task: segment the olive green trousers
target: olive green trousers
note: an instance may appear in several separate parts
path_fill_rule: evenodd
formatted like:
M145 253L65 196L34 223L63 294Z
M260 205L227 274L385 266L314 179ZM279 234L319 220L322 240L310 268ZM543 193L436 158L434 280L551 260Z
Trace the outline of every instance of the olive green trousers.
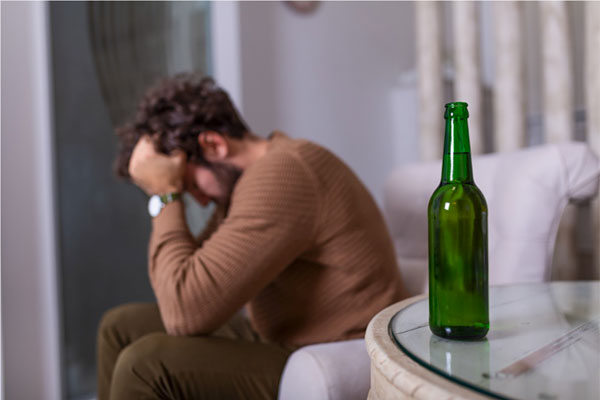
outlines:
M276 399L280 378L287 359L294 348L262 341L245 318L238 316L209 336L171 336L166 333L156 304L128 304L109 310L102 318L98 333L97 344L98 400L178 399Z

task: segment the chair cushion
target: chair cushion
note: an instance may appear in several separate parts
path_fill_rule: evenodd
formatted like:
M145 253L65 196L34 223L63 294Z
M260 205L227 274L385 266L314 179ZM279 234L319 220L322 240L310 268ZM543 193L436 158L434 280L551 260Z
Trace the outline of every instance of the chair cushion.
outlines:
M366 350L364 339L352 340L306 346L295 351L287 361L282 377L279 390L279 399L286 400L346 400L359 399L364 400L367 396L370 385L370 360Z

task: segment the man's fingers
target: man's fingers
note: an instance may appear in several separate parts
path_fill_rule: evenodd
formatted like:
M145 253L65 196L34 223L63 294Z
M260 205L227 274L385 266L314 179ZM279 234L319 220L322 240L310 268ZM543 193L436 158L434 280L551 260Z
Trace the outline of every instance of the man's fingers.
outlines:
M170 155L172 156L171 157L178 159L185 159L186 157L186 153L182 150L179 149L172 151Z
M153 148L154 144L153 141L149 135L142 135L136 144L135 148L147 148L148 146L152 146Z
M174 150L169 157L174 164L180 166L182 166L186 164L187 160L187 156L185 152L180 150Z
M169 155L157 152L152 137L145 135L140 137L133 151L129 165L129 173L133 182L148 194L164 193L168 191L179 191L173 188L179 188L182 184L186 166L186 152L179 150L174 151Z

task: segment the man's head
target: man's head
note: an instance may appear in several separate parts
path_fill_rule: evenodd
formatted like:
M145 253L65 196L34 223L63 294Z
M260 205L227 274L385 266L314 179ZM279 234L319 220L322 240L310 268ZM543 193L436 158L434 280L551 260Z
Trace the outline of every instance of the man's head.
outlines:
M247 126L240 116L226 92L217 86L212 79L193 74L182 74L163 81L155 87L147 91L140 102L134 121L118 129L121 146L116 162L117 175L130 179L130 161L134 149L142 137L148 136L152 139L156 151L168 155L180 151L186 154L187 164L184 185L184 189L192 194L202 205L212 200L219 202L227 202L242 169L228 162L231 155L231 140L241 141L251 135Z

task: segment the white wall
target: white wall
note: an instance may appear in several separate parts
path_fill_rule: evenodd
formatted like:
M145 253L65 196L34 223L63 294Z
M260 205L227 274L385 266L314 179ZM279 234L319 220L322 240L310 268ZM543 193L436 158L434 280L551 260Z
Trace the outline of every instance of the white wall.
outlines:
M416 82L412 72L415 66L414 45L413 4L408 2L322 2L314 14L302 15L295 13L282 2L240 2L243 113L249 125L256 133L264 135L275 129L282 129L293 137L306 138L326 146L348 163L359 176L381 205L383 185L394 164L418 160L416 101Z
M229 94L234 103L241 109L243 109L243 100L241 92L241 76L239 16L239 3L233 1L211 2L210 13L211 37L211 48L214 78Z
M59 329L56 296L55 255L52 186L51 120L50 115L47 28L47 4L40 2L1 2L2 71L1 78L2 117L1 121L2 143L1 155L2 215L1 227L2 233L2 314L4 393L8 399L60 399Z

